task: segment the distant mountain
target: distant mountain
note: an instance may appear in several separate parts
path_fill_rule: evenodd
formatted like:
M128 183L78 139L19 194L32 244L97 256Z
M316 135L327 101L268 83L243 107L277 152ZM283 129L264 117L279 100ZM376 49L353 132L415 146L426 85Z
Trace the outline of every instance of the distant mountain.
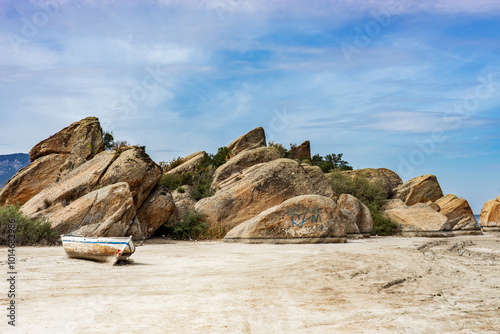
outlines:
M4 187L5 183L18 171L22 168L26 166L30 163L30 158L29 154L21 153L15 153L17 154L0 155L0 188Z

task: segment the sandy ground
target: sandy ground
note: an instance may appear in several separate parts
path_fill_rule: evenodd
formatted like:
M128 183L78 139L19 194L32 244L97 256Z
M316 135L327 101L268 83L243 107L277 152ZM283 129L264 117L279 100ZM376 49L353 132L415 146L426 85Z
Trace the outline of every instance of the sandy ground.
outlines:
M138 248L132 258L136 262L113 267L104 264L66 258L62 247L17 247L16 328L7 325L7 283L5 278L0 296L3 312L0 333L313 333L500 333L500 234L488 234L483 236L467 236L443 239L385 237L350 241L346 244L272 245L229 244L220 242L149 242ZM7 248L0 250L2 274L7 276Z

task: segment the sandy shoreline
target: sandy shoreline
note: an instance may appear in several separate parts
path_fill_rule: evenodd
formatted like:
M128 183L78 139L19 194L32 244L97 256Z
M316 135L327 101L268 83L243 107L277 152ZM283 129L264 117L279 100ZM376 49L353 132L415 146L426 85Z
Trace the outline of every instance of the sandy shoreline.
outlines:
M16 328L7 325L7 310L4 306L0 332L25 333L143 333L374 333L500 333L500 234L489 233L483 236L463 236L452 238L410 238L390 237L349 240L347 244L260 245L213 242L145 242L132 257L135 263L113 267L103 264L66 258L62 247L17 247ZM7 248L1 248L0 255L2 274L7 277ZM8 281L2 278L1 304L7 306Z

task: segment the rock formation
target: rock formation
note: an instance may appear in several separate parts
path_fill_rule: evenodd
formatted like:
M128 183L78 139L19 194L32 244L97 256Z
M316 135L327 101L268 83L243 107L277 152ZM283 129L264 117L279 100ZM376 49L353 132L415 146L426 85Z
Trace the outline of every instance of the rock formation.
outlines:
M405 204L409 205L413 205L419 203L425 203L429 201L435 201L444 196L439 184L437 180L436 176L429 174L421 176L416 177L397 187L394 192L392 196L393 199L401 199Z
M137 211L136 219L127 231L125 235L132 235L134 241L151 237L158 228L163 224L168 221L176 208L174 200L169 191L165 188L157 185L151 192L145 201Z
M337 196L334 191L330 183L322 171L320 167L316 166L311 166L304 164L303 167L306 172L309 176L313 184L313 188L316 190L316 194L331 198L336 202L337 200Z
M171 222L181 219L184 215L190 211L194 210L196 202L192 196L193 187L188 185L184 185L179 188L183 188L183 192L179 192L179 189L177 189L172 192L172 196L174 200L175 204L175 209L173 213L170 217L168 221Z
M359 175L366 177L369 181L373 183L377 183L383 186L385 193L386 197L389 198L393 195L395 189L399 186L403 184L402 179L394 172L388 169L384 168L372 169L374 168L366 168L364 169L353 170L347 171L342 171L342 174L352 176L350 177L355 177Z
M291 198L276 206L272 207L265 211L233 228L225 237L224 241L231 242L235 241L253 243L310 243L333 242L346 242L346 224L347 218L336 205L332 199L318 195L304 195Z
M0 205L9 205L24 204L37 194L55 182L56 182L59 174L60 168L67 158L69 154L48 154L36 160L20 170L6 183L5 187L0 193Z
M105 186L120 182L127 182L134 198L134 204L138 209L147 197L152 189L159 181L162 175L162 170L142 149L136 146L131 147L127 147L125 151L121 153L107 170L100 180L99 184Z
M500 195L496 199L490 200L485 203L481 211L480 216L480 220L479 222L482 228L486 231L494 230L495 231L500 231Z
M348 194L341 194L338 199L337 204L340 209L344 209L349 211L352 215L353 221L357 228L357 229L351 228L349 233L355 234L360 233L365 237L369 237L373 230L373 219L368 207L353 196Z
M124 236L128 229L136 213L128 183L122 182L93 191L87 194L47 217L50 221L53 229L62 234L71 233L88 236Z
M58 182L52 184L40 192L23 205L22 212L31 217L49 216L54 212L59 210L74 201L99 187L99 182L102 176L111 164L116 158L116 154L113 152L106 151L99 154L91 160L80 166L71 172Z
M165 174L183 174L189 172L194 172L196 168L196 167L204 158L207 152L203 151L199 151L181 159L182 163L174 168L165 172Z
M280 204L290 198L301 195L310 194L317 194L311 179L299 163L290 159L278 159L265 163L257 164L229 177L214 196L202 199L195 206L196 210L207 216L208 223L213 226L221 224L231 228L257 215L267 209Z
M439 212L444 215L448 218L448 222L453 230L479 230L479 226L477 222L473 212L467 201L452 194L448 194L435 202L439 207Z
M260 147L258 148L244 151L232 158L216 170L213 177L213 181L211 187L212 191L216 191L222 187L221 184L231 176L240 172L247 168L257 164L272 161L280 158L280 155L277 149L273 147Z
M482 234L478 228L470 218L470 213L467 209L468 205L452 194L441 201L442 206L438 212L435 208L423 203L419 203L409 206L399 199L390 200L384 207L385 210L382 215L387 218L398 224L401 234L407 236L447 237L456 235L467 234Z
M243 151L258 148L266 145L266 139L264 130L261 126L252 130L246 134L238 138L226 146L231 150L231 157L236 155Z
M97 154L103 150L104 145L102 139L102 131L97 117L89 117L74 123L39 143L30 150L30 156L31 164L21 170L9 180L0 194L0 205L14 204L18 203L22 205L46 187L62 178L71 171L92 158Z
M308 159L306 160L311 160L310 142L308 140L297 146L292 148L291 151L293 155L294 158L301 160Z

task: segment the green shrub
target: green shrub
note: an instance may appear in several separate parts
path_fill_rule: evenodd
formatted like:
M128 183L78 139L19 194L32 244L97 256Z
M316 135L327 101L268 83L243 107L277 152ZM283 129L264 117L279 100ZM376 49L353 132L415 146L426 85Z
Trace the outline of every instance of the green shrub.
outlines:
M311 160L312 165L319 166L324 173L328 173L332 171L339 170L353 170L352 166L349 165L347 161L343 160L342 161L343 153L337 154L333 153L327 155L323 157L318 154L314 155Z
M219 148L216 154L212 155L209 156L211 161L210 162L214 169L215 169L226 163L229 158L230 158L231 150L228 148L224 146Z
M391 235L395 233L397 229L397 224L382 216L383 206L387 200L384 188L382 184L377 182L372 182L367 178L361 175L357 175L353 177L344 174L338 169L326 175L331 184L334 191L338 194L349 194L354 196L368 207L372 215L374 226L372 234L383 235Z
M161 179L159 183L161 185L172 191L182 186L183 185L192 185L193 183L194 173L188 172L189 173L179 174L164 174Z
M172 223L164 224L157 232L162 234L169 235L175 239L187 240L194 239L198 239L206 233L207 229L207 225L205 221L205 216L197 211L193 210L186 213L181 219L176 221Z
M177 189L177 192L180 193L185 193L185 189L183 187L179 186Z
M8 246L9 224L12 220L15 221L16 246L41 244L44 245L53 244L57 242L60 236L55 232L51 230L51 225L45 218L33 219L22 214L17 206L4 206L0 208L0 245Z
M269 147L273 147L277 149L280 154L282 158L284 158L287 152L287 150L282 144L273 142L274 141L269 141L268 146Z

